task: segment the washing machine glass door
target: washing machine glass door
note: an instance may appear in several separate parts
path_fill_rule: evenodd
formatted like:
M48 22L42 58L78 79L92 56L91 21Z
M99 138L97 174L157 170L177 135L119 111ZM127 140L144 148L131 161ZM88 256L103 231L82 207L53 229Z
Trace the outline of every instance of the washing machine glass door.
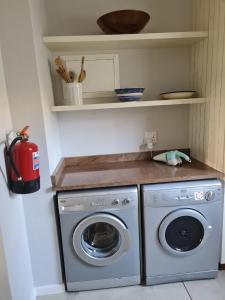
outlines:
M181 256L191 255L202 248L210 235L212 230L212 226L208 223L205 217L200 213L194 210L190 209L181 209L173 212L166 216L162 222L159 229L159 238L160 242L164 249L173 254Z
M80 222L75 229L73 236L73 243L74 249L79 258L89 264L96 266L103 266L108 265L114 262L122 255L128 250L129 244L129 233L127 228L123 222L116 217L109 214L102 213L89 216Z

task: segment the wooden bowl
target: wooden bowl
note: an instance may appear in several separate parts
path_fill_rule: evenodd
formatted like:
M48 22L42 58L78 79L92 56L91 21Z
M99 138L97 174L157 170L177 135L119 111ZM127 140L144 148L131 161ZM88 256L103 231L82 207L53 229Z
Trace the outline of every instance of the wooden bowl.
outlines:
M116 11L108 13L100 17L97 21L97 23L104 33L109 34L126 34L139 33L146 25L150 19L150 15L147 13L143 11L135 10L118 10L120 11Z

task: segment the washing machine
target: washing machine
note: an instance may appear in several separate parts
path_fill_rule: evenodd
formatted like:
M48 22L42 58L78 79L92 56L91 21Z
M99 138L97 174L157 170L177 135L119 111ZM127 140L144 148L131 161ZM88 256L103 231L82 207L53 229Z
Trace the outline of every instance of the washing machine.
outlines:
M58 194L58 204L61 234L66 287L67 291L77 291L116 287L122 286L135 285L140 283L140 265L138 207L138 192L136 186L129 187L98 189L88 190L84 191L64 192Z
M222 183L218 180L204 180L202 181L196 181L173 183L146 185L142 187L144 228L144 277L146 285L150 285L180 281L211 278L216 278L218 271L218 265L220 257L221 241L222 205Z

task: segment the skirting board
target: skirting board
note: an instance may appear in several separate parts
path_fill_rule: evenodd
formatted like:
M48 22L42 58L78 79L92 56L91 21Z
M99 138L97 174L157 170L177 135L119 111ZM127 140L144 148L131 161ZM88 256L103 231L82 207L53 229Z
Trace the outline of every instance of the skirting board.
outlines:
M35 288L36 290L36 296L41 296L55 294L59 294L65 292L65 288L63 284L59 284L57 285L53 285L39 286Z
M36 294L36 288L34 288L32 293L31 298L32 300L36 300L37 295Z

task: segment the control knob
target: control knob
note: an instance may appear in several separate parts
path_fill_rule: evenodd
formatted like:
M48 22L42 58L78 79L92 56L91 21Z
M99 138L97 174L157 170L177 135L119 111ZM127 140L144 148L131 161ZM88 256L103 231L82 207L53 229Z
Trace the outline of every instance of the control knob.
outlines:
M123 198L122 204L125 205L129 204L130 203L130 199L126 198L124 200Z
M211 191L208 191L207 193L206 191L205 198L208 202L209 201L213 200L215 196L215 192Z
M112 201L112 205L114 206L118 205L120 201L117 199L116 199Z

